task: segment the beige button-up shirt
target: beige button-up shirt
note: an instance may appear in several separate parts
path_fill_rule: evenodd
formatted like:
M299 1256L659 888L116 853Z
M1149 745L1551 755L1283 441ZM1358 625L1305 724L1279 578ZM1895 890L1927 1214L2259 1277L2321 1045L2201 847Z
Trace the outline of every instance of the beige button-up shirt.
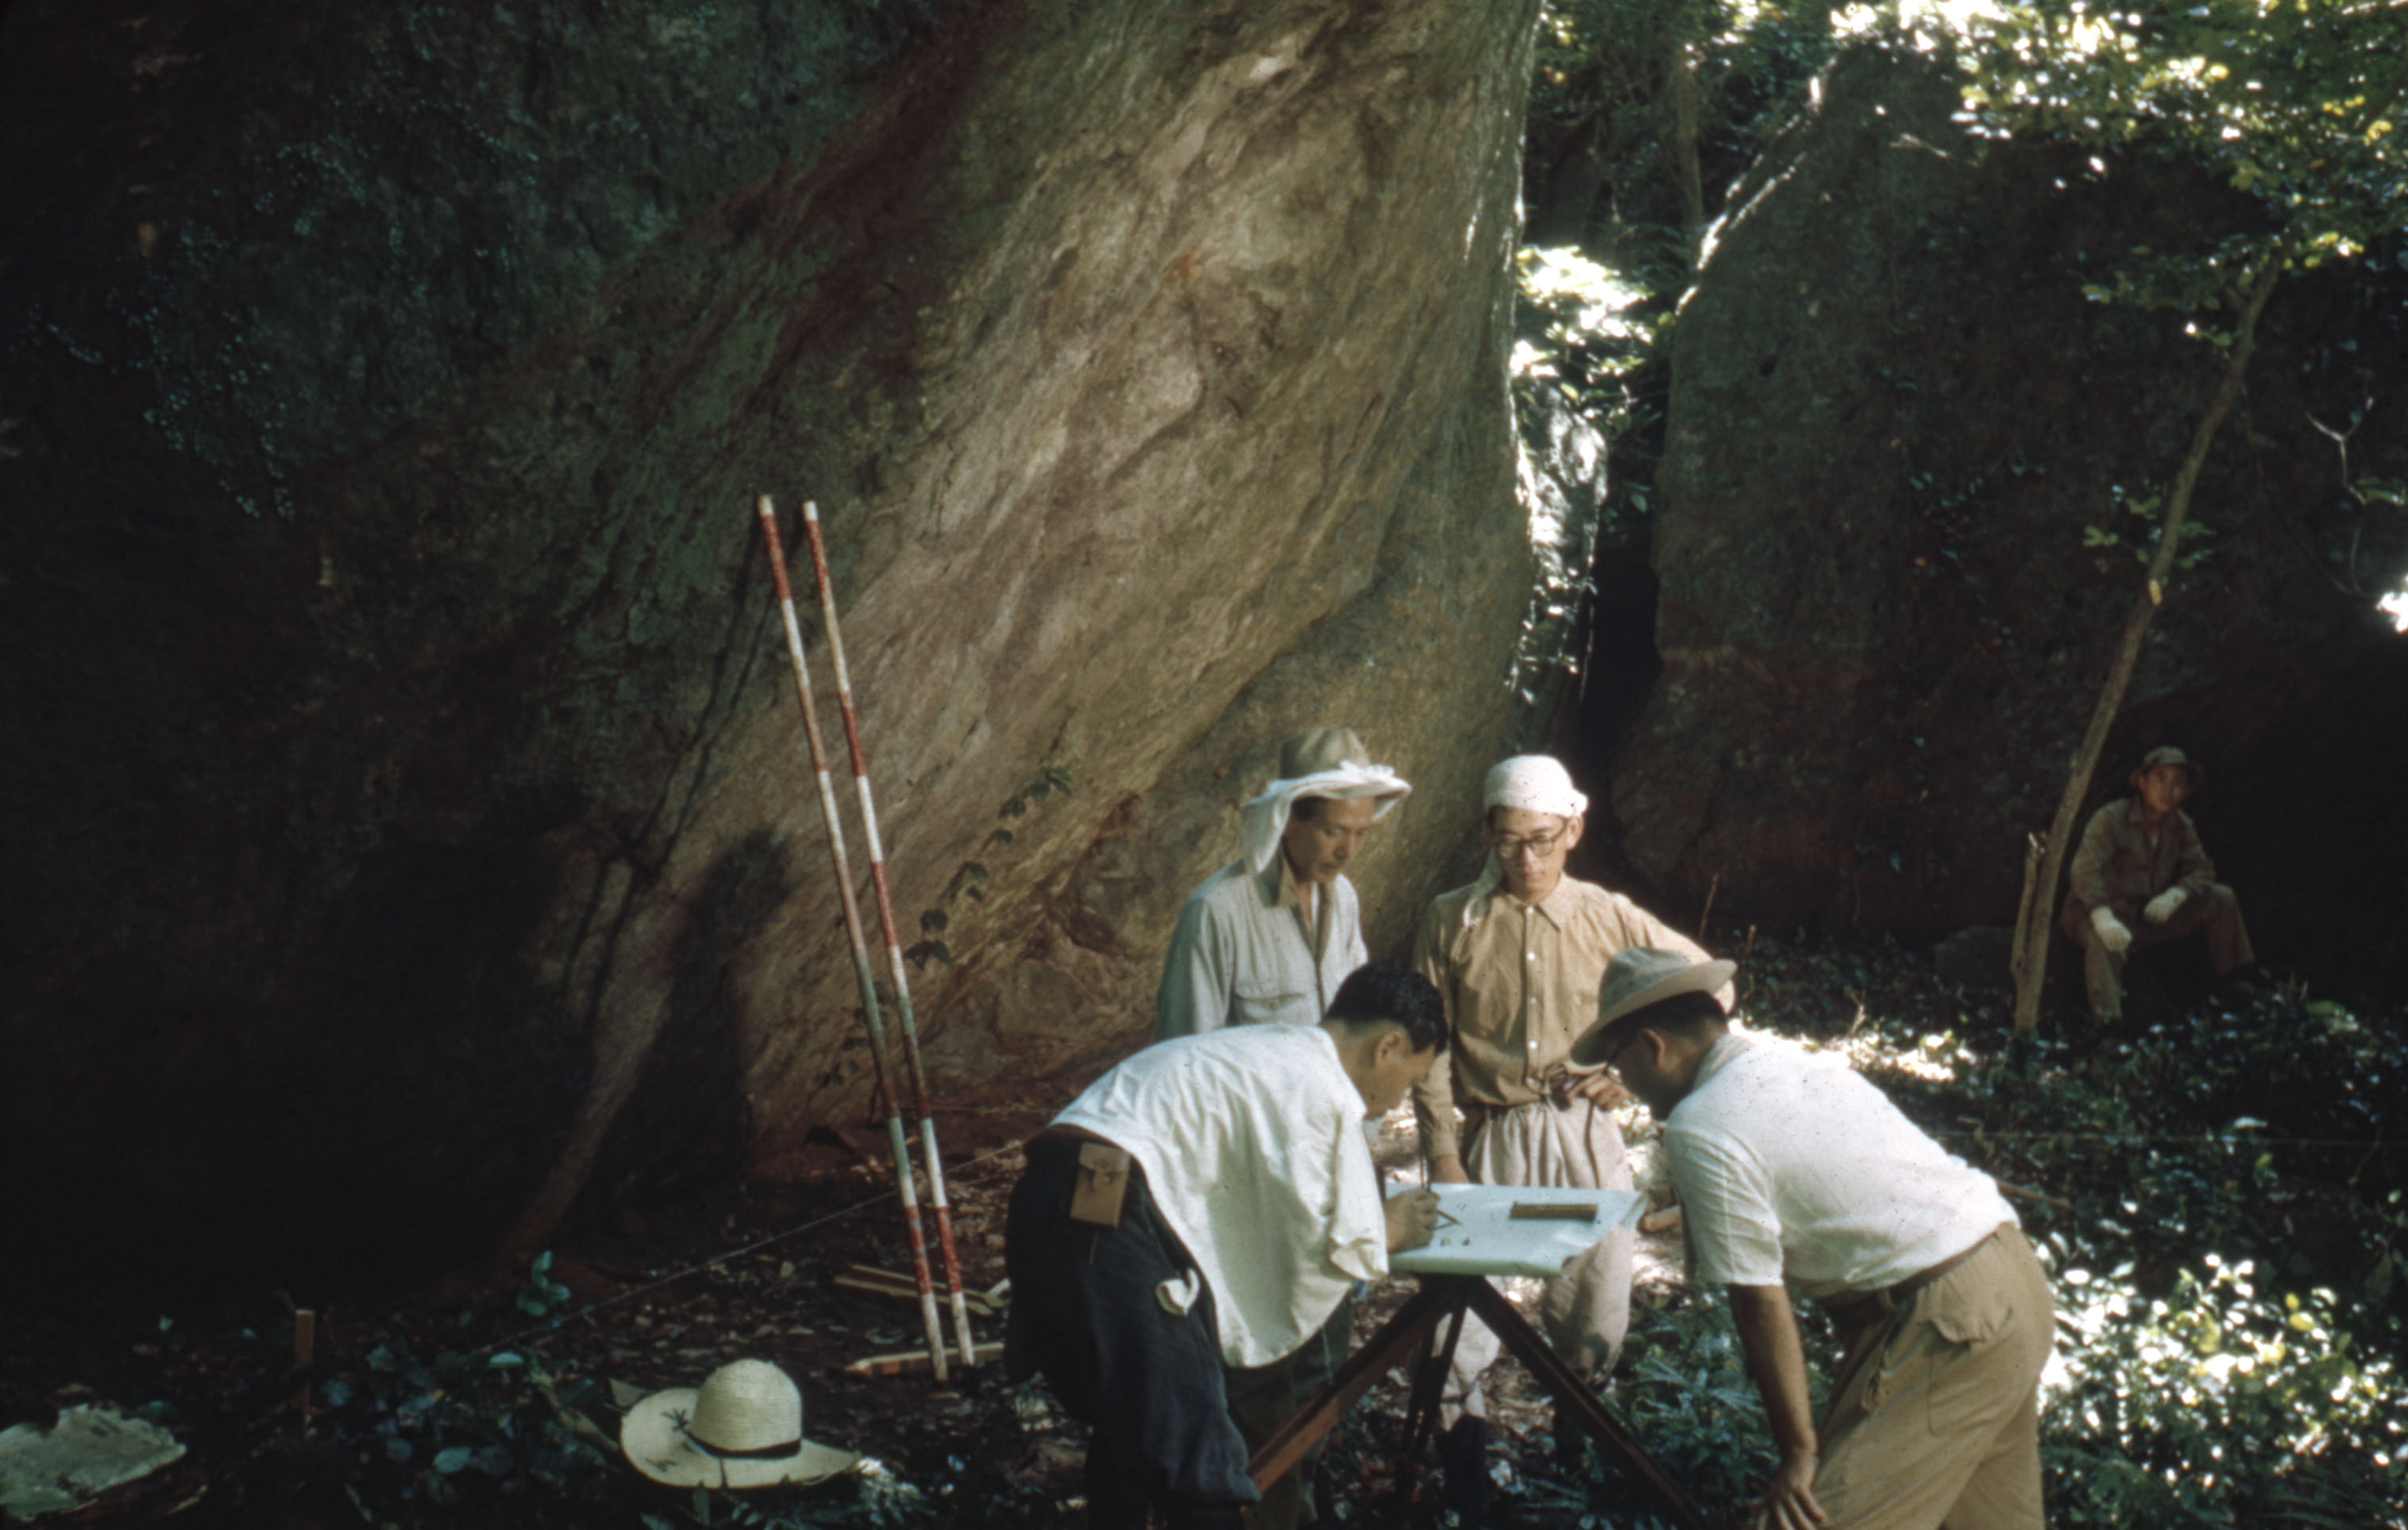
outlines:
M1412 964L1438 988L1455 1029L1453 1046L1413 1093L1424 1151L1432 1158L1460 1154L1457 1104L1503 1109L1542 1098L1546 1075L1568 1057L1575 1039L1595 1021L1604 966L1615 952L1634 945L1676 951L1703 961L1709 953L1617 893L1567 877L1540 903L1526 906L1501 889L1480 898L1477 883L1440 895L1427 908L1417 936Z
M1186 901L1171 939L1157 995L1156 1041L1245 1023L1318 1024L1344 978L1368 961L1354 890L1343 874L1316 893L1314 919L1309 925L1286 856L1280 852L1260 874L1235 861L1206 880Z
M2215 882L2215 870L2189 818L2178 809L2171 813L2153 836L2145 827L2142 803L2129 797L2111 801L2096 811L2086 827L2070 870L2070 883L2079 912L2069 910L2067 927L2077 930L2092 908L2110 906L2127 923L2137 920L2143 907L2157 894L2179 885L2195 896Z

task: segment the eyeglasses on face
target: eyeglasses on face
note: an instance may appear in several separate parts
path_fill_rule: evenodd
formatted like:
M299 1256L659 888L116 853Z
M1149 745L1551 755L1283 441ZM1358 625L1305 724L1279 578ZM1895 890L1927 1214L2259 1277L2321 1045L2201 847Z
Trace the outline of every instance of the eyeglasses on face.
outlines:
M1565 836L1566 830L1560 828L1550 833L1516 838L1491 836L1488 840L1491 849L1501 858L1512 858L1524 855L1542 859L1553 853Z

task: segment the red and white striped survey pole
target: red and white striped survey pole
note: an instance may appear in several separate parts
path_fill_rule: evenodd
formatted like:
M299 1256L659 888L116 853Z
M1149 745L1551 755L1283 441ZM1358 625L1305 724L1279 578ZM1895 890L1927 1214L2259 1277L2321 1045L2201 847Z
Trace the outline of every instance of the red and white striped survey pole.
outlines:
M888 1048L868 950L808 670L772 499L762 494L757 508L781 608L833 863L851 943L858 989L869 1038L880 1104L884 1111L934 1376L939 1382L948 1379L948 1364L919 1213L919 1202L896 1089L890 1076ZM949 1274L956 1267L941 1187L935 1201ZM953 1275L957 1325L967 1313ZM877 855L874 828L871 834L872 854Z
M910 1084L922 1136L924 1162L932 1194L935 1220L962 1364L967 1367L976 1366L976 1355L919 1045L905 964L885 869L872 793L844 655L832 581L815 502L805 501L805 526L847 740L867 840L872 882L886 946Z

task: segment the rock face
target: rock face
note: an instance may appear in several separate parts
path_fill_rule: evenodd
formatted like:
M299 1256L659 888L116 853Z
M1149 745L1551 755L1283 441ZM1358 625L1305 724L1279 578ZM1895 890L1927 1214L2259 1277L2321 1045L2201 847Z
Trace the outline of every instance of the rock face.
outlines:
M1184 893L1234 851L1236 812L1294 727L1346 722L1420 786L1362 865L1374 949L1395 948L1417 902L1467 872L1477 776L1530 726L1508 677L1542 562L1519 503L1505 385L1519 128L1536 3L867 5L624 14L567 7L35 4L0 25L0 192L23 216L0 270L0 743L13 765L0 783L0 1028L12 1215L95 1208L147 1240L197 1213L254 1256L476 1250L515 1216L519 1242L538 1238L587 1182L609 1194L778 1158L817 1122L858 1116L868 1094L846 945L752 508L762 492L824 515L905 940L944 926L914 993L939 1088L956 1093L1096 1060L1142 1037L1162 945Z
M1955 88L1921 64L1870 51L1837 64L1813 109L1736 191L1677 328L1656 546L1662 677L1613 772L1621 852L1670 908L1696 908L1719 877L1716 924L1815 925L1922 937L2014 919L2026 834L2045 828L2142 571L2130 549L2086 547L2086 527L2144 542L2150 525L2118 502L2163 493L2215 380L2216 357L2161 317L2086 301L2081 289L2131 245L2175 246L2233 215L2232 193L2146 159L2098 164L2066 146L1982 148L1954 123ZM2395 783L2408 703L2408 650L2372 607L2408 569L2408 524L2349 498L2349 477L2408 473L2408 290L2393 276L2291 279L2267 312L2246 403L2221 433L2194 506L2210 560L2179 579L2155 625L2098 781L2103 798L2145 748L2173 742L2214 764L2193 811L2272 957L2353 981L2408 979L2408 825ZM2346 475L2315 421L2342 429L2371 398Z

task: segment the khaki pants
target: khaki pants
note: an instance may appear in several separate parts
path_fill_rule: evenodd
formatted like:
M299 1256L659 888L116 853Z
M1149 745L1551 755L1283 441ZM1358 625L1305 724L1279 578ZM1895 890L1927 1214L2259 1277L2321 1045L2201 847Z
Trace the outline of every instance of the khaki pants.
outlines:
M2132 945L2125 954L2112 953L2100 943L2086 908L2069 898L2060 928L2085 951L2085 988L2093 1018L2105 1024L2120 1018L2123 994L2122 974L2130 951L2175 940L2204 930L2211 967L2218 978L2250 965L2256 958L2231 887L2218 883L2186 899L2171 919L2161 924L2147 923L2140 908L2115 908L2116 915L2133 934Z
M1842 1337L1845 1347L1829 1412L1819 1429L1823 1458L1812 1490L1830 1518L1823 1530L2033 1530L2045 1525L2038 1447L2038 1382L2054 1337L2053 1302L2045 1276L2019 1231L2003 1225L1972 1256L1885 1314L1877 1310Z
M1463 1162L1473 1179L1482 1183L1627 1191L1633 1186L1619 1125L1611 1113L1578 1099L1560 1107L1546 1102L1485 1113L1468 1136ZM1611 1368L1627 1334L1635 1242L1633 1231L1620 1227L1570 1264L1563 1277L1539 1283L1540 1326L1568 1367L1592 1382ZM1501 1352L1501 1341L1477 1318L1468 1314L1440 1397L1440 1427L1450 1427L1460 1416L1486 1417L1481 1378Z

